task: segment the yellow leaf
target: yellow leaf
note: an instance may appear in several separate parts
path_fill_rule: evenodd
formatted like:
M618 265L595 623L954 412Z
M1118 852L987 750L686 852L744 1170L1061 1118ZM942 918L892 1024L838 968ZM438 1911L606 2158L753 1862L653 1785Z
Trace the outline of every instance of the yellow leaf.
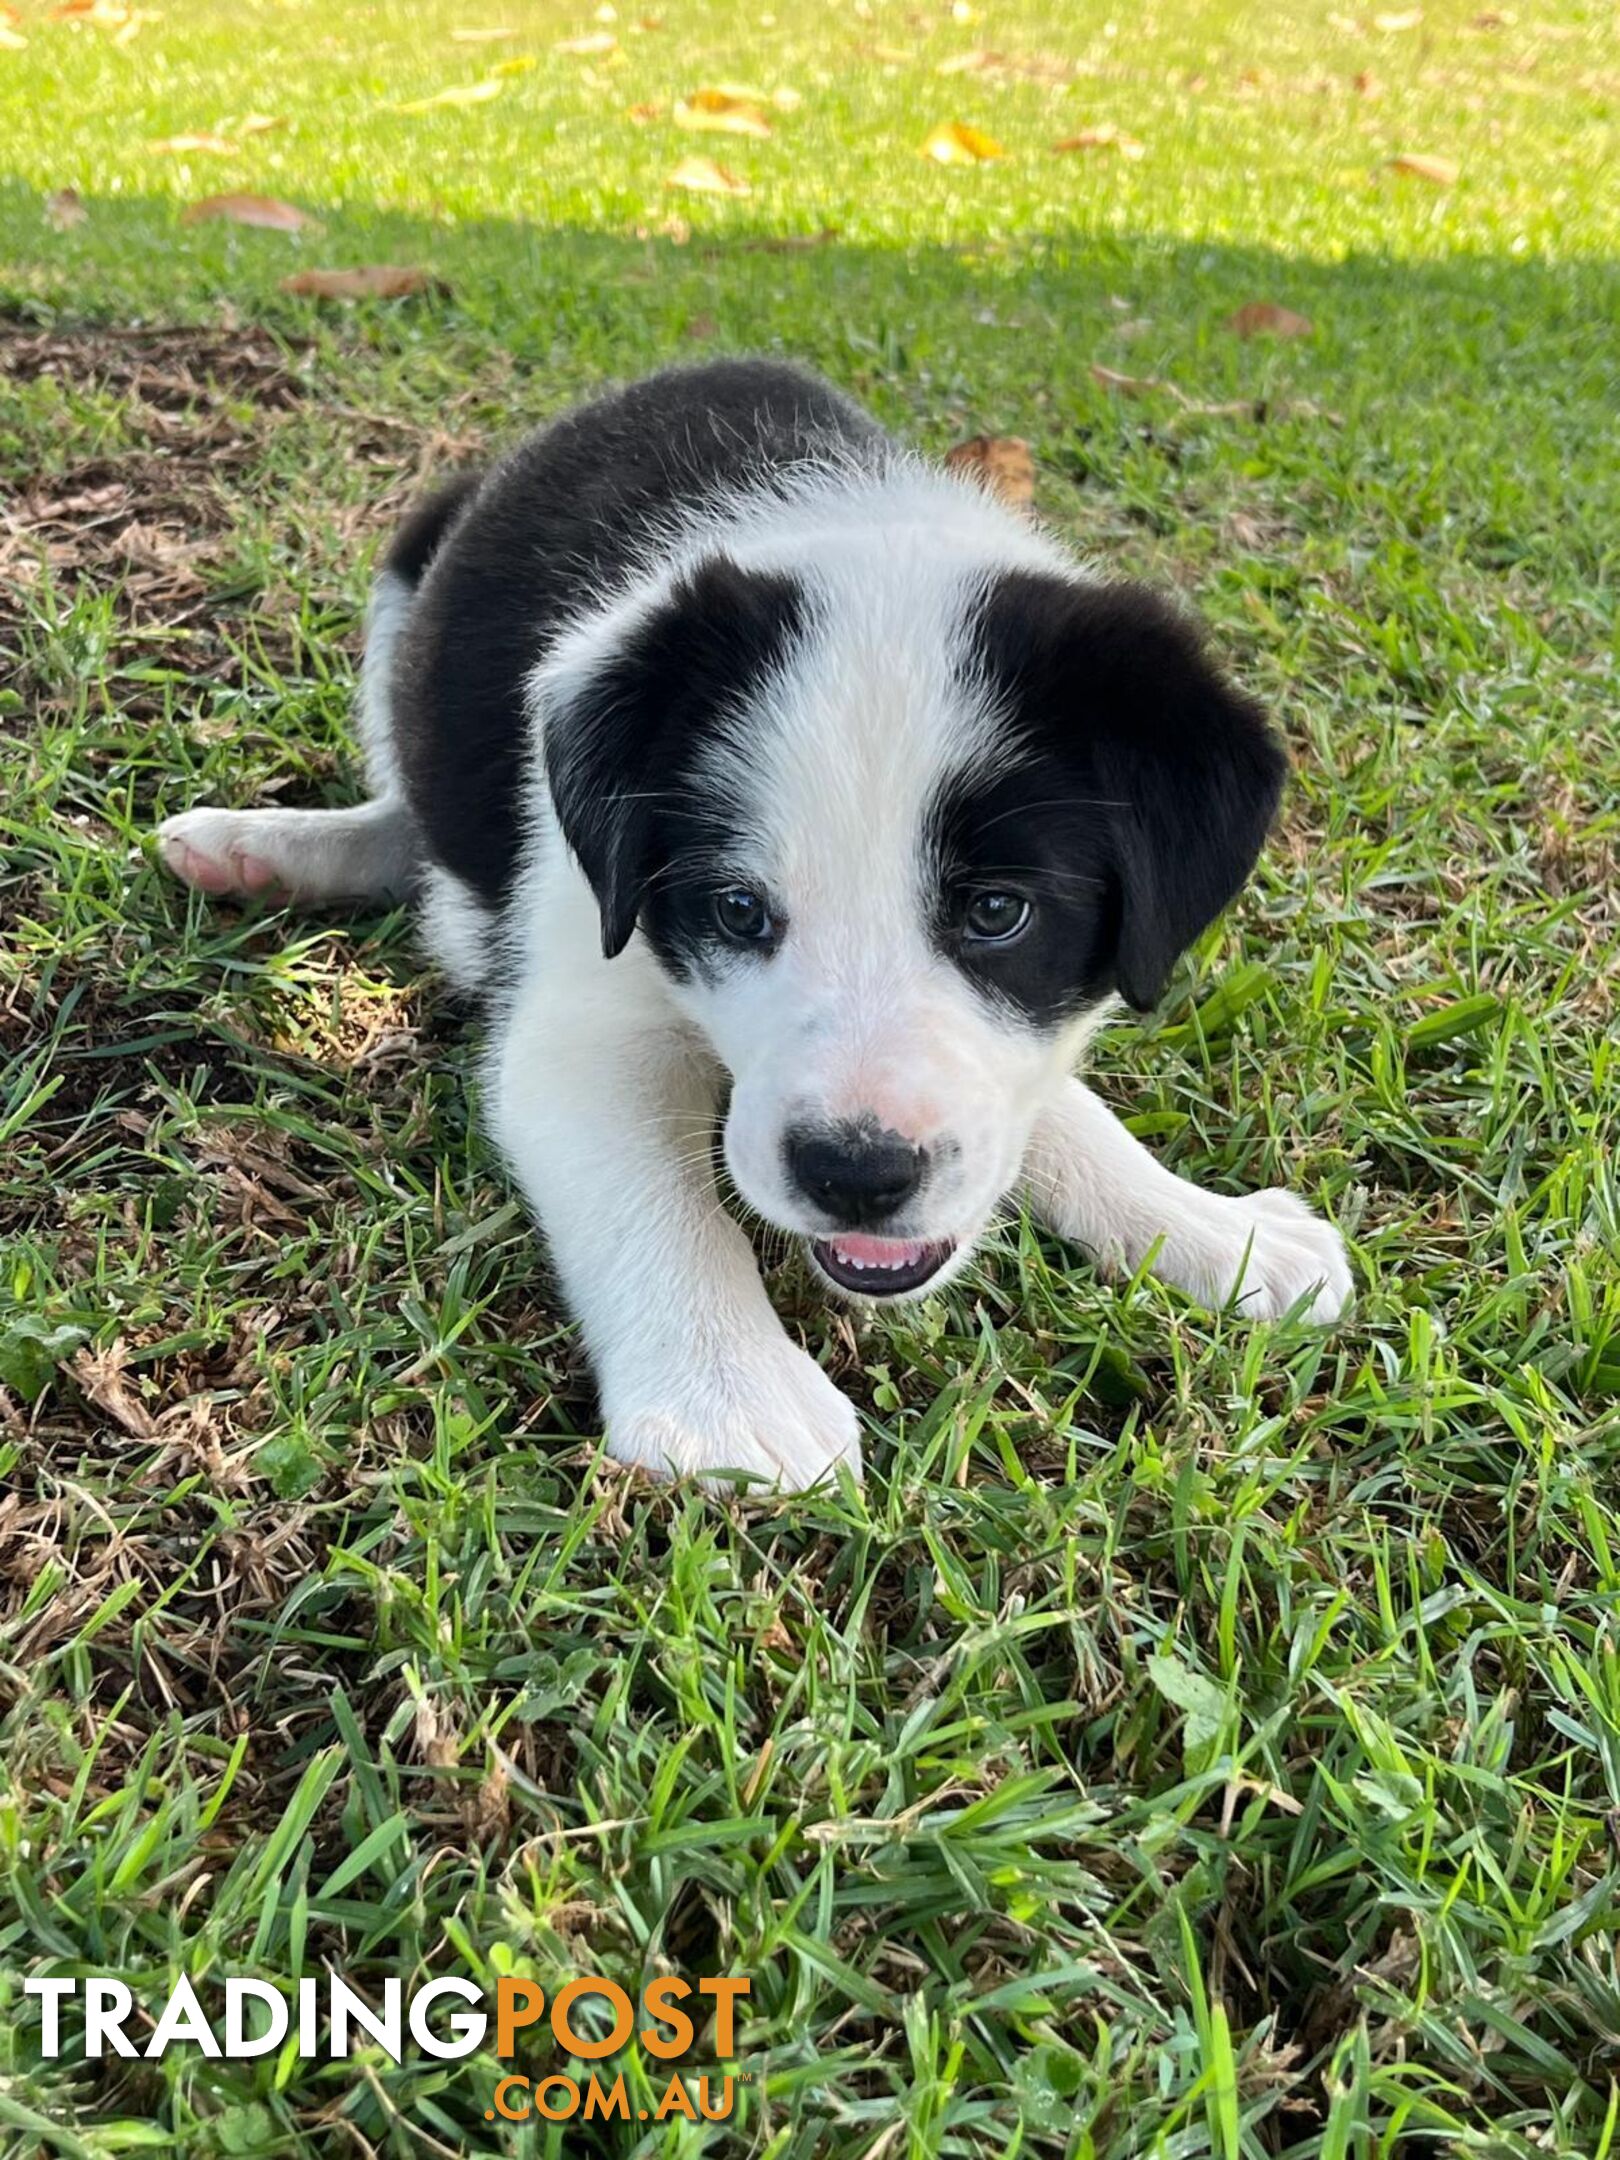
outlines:
M239 145L234 141L209 131L172 136L147 142L147 149L156 154L174 155L207 154L230 156L237 155Z
M757 103L719 88L699 88L689 99L677 100L671 117L677 126L689 131L713 131L768 139L773 132L770 121Z
M1422 179L1437 187L1450 187L1458 180L1460 169L1457 163L1443 156L1414 153L1396 155L1388 161L1390 170L1403 175Z
M1264 335L1285 338L1310 337L1315 327L1309 318L1269 301L1254 301L1244 305L1227 318L1224 327L1230 332L1244 339Z
M1096 149L1114 150L1120 156L1133 161L1141 159L1146 151L1142 142L1109 121L1082 130L1053 144L1053 154L1060 154Z
M505 84L499 77L491 76L471 84L453 86L430 96L397 104L392 109L401 114L416 115L440 108L469 106L489 101L501 93Z
M975 164L1000 158L1006 155L1002 145L986 133L967 124L955 121L941 124L932 131L921 146L920 154L943 165Z
M223 220L249 226L288 232L300 231L314 221L295 205L279 199L250 193L227 193L208 197L192 205L182 213L181 222L188 225L211 220Z
M524 54L507 58L495 64L491 72L493 76L500 77L515 76L534 70L538 63L533 55Z
M667 178L665 185L690 191L742 196L752 193L749 184L710 158L695 155L683 158Z

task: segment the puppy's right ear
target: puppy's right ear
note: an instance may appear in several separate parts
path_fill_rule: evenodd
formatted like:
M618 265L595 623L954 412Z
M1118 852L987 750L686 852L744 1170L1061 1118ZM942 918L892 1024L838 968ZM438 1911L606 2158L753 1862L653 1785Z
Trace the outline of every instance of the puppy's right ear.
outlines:
M715 555L682 574L668 593L606 642L586 624L539 671L546 775L562 833L592 887L600 909L604 955L615 958L630 941L650 885L679 837L683 793L699 751L744 712L751 693L784 663L803 619L803 594L791 577L742 567L728 557Z

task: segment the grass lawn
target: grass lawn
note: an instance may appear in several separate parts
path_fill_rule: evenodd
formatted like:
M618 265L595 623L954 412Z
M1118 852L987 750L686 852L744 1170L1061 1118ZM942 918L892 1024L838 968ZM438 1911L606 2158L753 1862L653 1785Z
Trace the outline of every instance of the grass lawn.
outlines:
M1163 0L1148 14L1073 0L650 0L657 22L571 0L187 1L70 14L25 0L0 38L0 2152L10 2155L759 2154L781 2159L1601 2156L1620 2149L1620 1216L1617 347L1616 47L1599 6L1440 0L1379 15ZM1208 1317L1150 1280L1116 1286L1014 1222L963 1288L886 1321L829 1312L790 1259L771 1278L784 1317L863 1406L865 1493L733 1507L637 1484L603 1462L589 1387L523 1213L475 1129L469 1020L418 968L402 916L332 924L191 902L143 854L153 820L195 800L344 800L358 614L377 541L423 481L613 375L721 349L784 349L821 366L924 447L1005 431L1035 446L1042 513L1097 560L1182 586L1289 730L1299 777L1262 874L1150 1023L1107 1038L1098 1083L1175 1166L1227 1190L1286 1180L1335 1213L1355 1247L1360 1302L1336 1335ZM746 1973L739 2102L730 2123L512 2127L486 2119L494 2060L42 2061L26 1974L122 1973L142 1996L331 1967L374 1993L387 1976ZM416 265L450 291L343 308L282 293L296 269ZM769 136L683 132L673 101L728 82L753 90ZM288 199L319 223L292 234L179 215L221 189ZM941 166L917 146L946 121L986 130L1005 157ZM1252 300L1308 316L1310 337L1240 339L1223 324ZM749 193L670 188L684 157L717 158ZM1137 142L1057 153L1052 143L1109 123ZM1452 160L1451 185L1389 161ZM637 2106L667 2081L629 2062Z

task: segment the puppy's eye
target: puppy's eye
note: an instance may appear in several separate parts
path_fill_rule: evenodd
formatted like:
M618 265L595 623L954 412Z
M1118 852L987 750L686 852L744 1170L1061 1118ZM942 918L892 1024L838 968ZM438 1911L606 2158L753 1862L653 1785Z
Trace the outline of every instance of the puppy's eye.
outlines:
M715 925L729 941L739 944L759 944L767 941L774 935L775 927L765 902L759 894L747 888L728 888L716 894L712 903Z
M963 915L963 934L969 941L980 943L1006 943L1017 937L1026 927L1032 915L1031 903L1022 895L998 890L982 890L969 895Z

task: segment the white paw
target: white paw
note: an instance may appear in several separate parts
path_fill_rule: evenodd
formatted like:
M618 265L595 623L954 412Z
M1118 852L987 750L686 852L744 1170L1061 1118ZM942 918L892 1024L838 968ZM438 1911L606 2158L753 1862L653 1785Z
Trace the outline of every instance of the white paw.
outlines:
M207 807L192 810L164 820L157 829L158 852L166 867L186 884L211 895L261 896L274 893L283 883L276 865L261 851L263 820L256 813Z
M780 1343L729 1356L722 1366L667 1374L653 1387L616 1388L604 1377L608 1451L619 1462L641 1466L659 1477L694 1477L719 1490L731 1485L726 1473L742 1473L763 1488L797 1493L834 1479L841 1464L861 1479L860 1434L856 1410L811 1359L782 1337Z
M1230 1303L1246 1318L1267 1319L1280 1317L1304 1299L1300 1317L1321 1325L1338 1319L1352 1302L1353 1282L1344 1243L1337 1229L1288 1190L1273 1189L1223 1201L1219 1241L1211 1240L1206 1279L1195 1287L1214 1304Z

